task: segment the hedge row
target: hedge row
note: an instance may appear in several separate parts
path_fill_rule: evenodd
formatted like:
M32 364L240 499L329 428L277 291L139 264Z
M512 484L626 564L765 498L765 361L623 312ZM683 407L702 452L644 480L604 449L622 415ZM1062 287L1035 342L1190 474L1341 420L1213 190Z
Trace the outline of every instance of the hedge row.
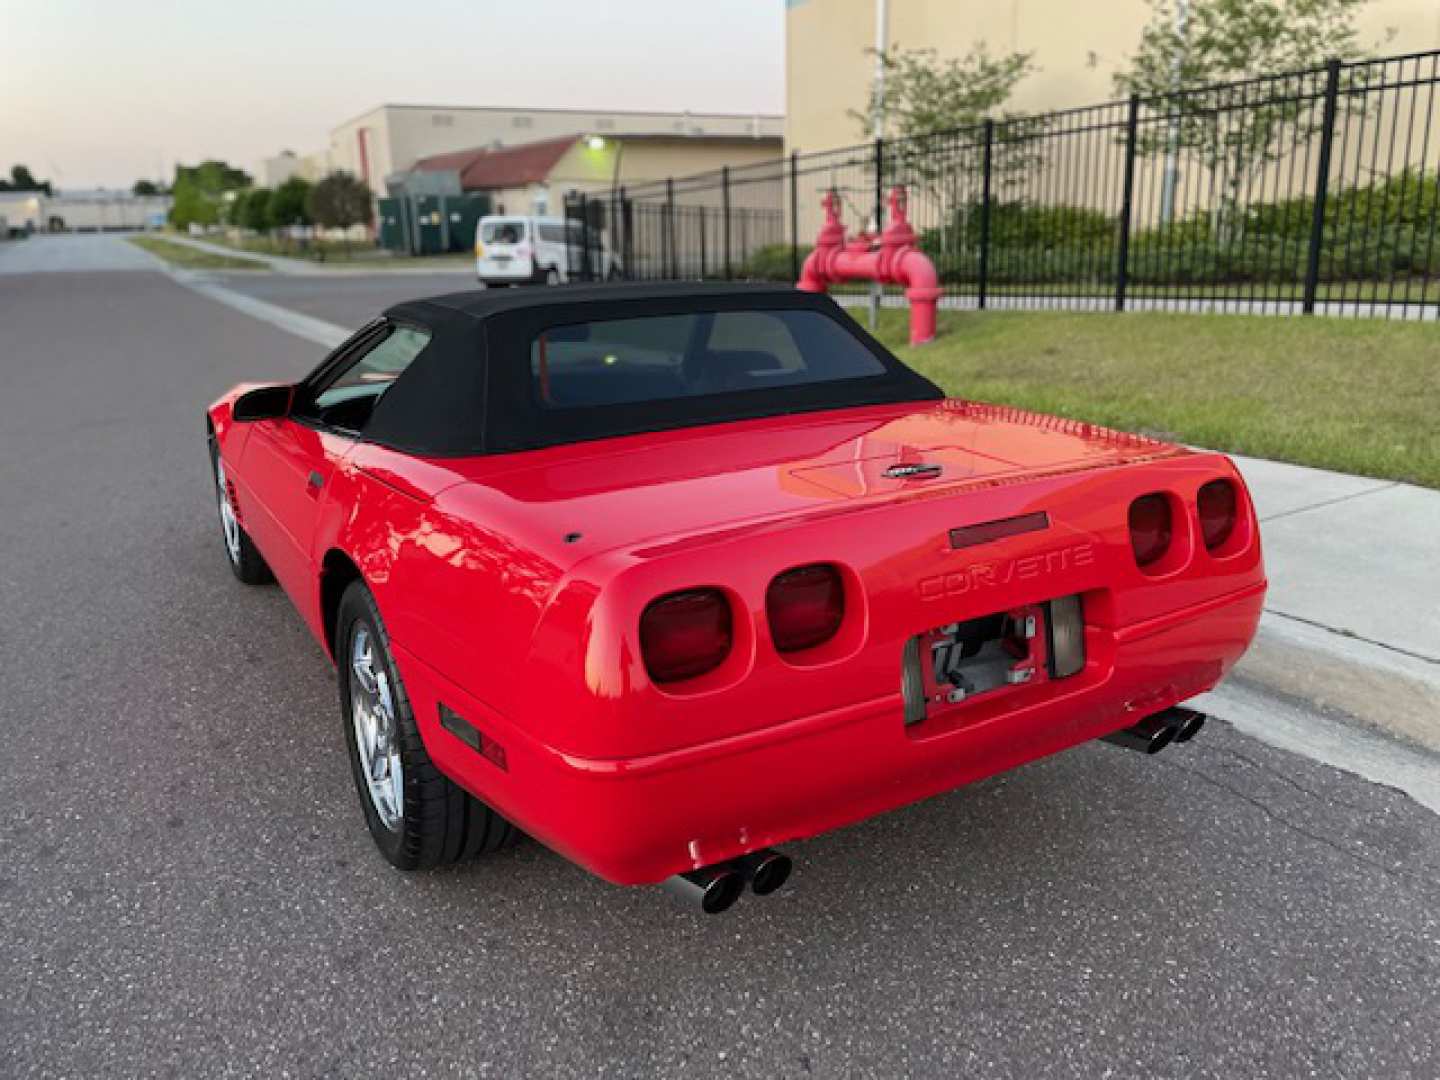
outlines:
M1311 198L1253 203L1234 215L1198 213L1172 223L1131 232L1128 277L1135 284L1191 284L1298 283L1304 281L1313 211ZM1407 170L1384 181L1332 192L1325 205L1320 271L1322 281L1386 280L1413 275L1440 275L1440 174ZM1084 207L992 203L989 227L988 280L994 284L1067 283L1111 283L1115 282L1119 229L1117 217ZM920 231L920 247L932 257L946 285L978 281L980 256L979 206L968 205L954 212L946 225ZM787 282L792 276L791 246L777 243L755 251L739 268L739 277Z

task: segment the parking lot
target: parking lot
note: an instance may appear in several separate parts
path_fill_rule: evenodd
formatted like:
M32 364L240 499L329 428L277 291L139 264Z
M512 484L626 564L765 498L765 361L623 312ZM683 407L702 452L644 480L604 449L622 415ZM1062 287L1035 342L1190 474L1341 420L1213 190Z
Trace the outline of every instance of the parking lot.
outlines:
M442 872L402 876L372 850L349 777L330 666L279 590L240 588L226 569L205 454L203 407L238 380L301 375L325 347L199 292L117 237L72 237L0 246L0 635L8 684L1 690L0 823L0 1076L545 1076L588 1075L873 1076L985 1074L1111 1076L1440 1076L1440 818L1402 793L1259 741L1218 717L1196 741L1150 759L1096 743L793 848L794 882L774 898L747 898L725 917L701 919L655 890L613 888L530 841L493 859ZM355 326L397 299L468 287L467 274L339 274L210 274L202 284L332 324Z

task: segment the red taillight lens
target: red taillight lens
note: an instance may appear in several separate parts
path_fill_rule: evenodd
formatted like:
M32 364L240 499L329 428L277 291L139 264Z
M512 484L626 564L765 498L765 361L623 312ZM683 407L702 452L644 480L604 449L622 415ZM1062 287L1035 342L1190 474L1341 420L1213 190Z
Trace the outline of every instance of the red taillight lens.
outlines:
M1163 494L1153 493L1137 498L1131 505L1129 511L1129 524L1132 546L1137 564L1142 568L1161 559L1169 548L1173 534L1172 518L1169 500Z
M839 630L844 614L844 591L841 577L836 567L826 564L815 564L797 568L778 575L766 589L766 610L772 638L779 652L788 653L818 646L833 637Z
M1237 495L1235 487L1230 481L1221 479L1208 482L1198 490L1197 503L1203 540L1207 549L1213 551L1221 547L1233 532L1237 517Z
M650 603L642 614L640 622L640 641L643 660L651 679L657 683L668 683L699 676L719 666L729 654L733 640L731 608L723 593L713 589L696 589L668 594Z

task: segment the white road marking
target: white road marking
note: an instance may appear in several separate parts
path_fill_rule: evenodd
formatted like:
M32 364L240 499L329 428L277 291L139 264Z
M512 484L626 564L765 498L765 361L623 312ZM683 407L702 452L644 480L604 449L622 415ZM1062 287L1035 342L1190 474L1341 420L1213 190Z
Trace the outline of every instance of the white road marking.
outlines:
M170 269L166 273L176 282L198 293L284 331L331 349L350 337L354 331L247 295L227 287L200 273Z

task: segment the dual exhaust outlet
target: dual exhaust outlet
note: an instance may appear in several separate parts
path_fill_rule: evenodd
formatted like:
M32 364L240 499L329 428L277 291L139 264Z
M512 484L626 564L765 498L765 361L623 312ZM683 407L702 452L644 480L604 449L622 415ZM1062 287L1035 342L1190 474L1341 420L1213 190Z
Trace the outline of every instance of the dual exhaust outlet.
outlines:
M748 884L755 895L762 896L775 892L788 880L793 864L789 857L770 849L761 849L738 858L674 875L664 882L664 888L685 903L707 914L719 914L730 908L740 897ZM1102 741L1147 754L1155 754L1171 744L1188 742L1198 734L1207 719L1203 713L1177 706L1147 717L1130 727L1102 736Z
M675 875L664 881L664 888L689 905L697 908L706 914L718 914L730 908L741 896L747 884L756 896L768 895L779 889L789 877L793 864L789 857L770 849L761 849L735 859Z
M1102 741L1147 754L1155 754L1171 744L1187 742L1199 733L1207 718L1203 714L1191 709L1176 706L1145 718L1133 726L1101 737Z

